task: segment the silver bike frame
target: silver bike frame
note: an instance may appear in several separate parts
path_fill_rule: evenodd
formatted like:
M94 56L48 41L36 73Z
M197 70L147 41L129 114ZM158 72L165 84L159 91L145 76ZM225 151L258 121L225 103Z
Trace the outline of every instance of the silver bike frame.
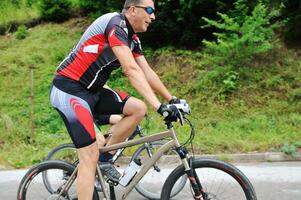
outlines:
M173 139L160 147L157 152L154 153L151 158L144 163L141 167L139 171L134 177L130 183L130 184L125 187L120 199L124 200L133 189L135 186L153 165L162 157L164 153L170 151L168 150L174 147L180 147L180 144L176 136L175 132L173 128L172 128L167 131L155 134L141 138L116 144L101 148L100 149L100 153L106 152L118 149L132 146L145 143L146 142L153 142L159 140L165 139L169 137ZM104 196L106 199L110 199L108 192L108 189L106 185L103 177L99 168L99 166L97 166L97 171L99 179L101 186L103 189ZM188 161L184 158L182 161L186 169L189 169Z
M172 128L167 131L136 139L119 143L104 147L99 149L100 153L102 153L110 151L133 146L141 144L148 142L153 142L159 140L165 139L170 137L172 139L160 147L157 152L154 153L151 158L144 163L138 173L134 177L130 183L130 184L125 187L121 197L122 200L124 200L133 189L135 186L153 165L162 157L164 153L170 151L168 150L174 147L180 147L180 144L176 136L175 132L176 131ZM105 185L105 180L100 169L98 165L97 166L96 174L98 175L99 182L102 188L103 193L105 199L110 200L109 190L106 184ZM66 191L68 191L72 184L75 178L78 169L78 165L58 196L58 200L62 194ZM187 159L182 159L183 164L186 170L190 169Z

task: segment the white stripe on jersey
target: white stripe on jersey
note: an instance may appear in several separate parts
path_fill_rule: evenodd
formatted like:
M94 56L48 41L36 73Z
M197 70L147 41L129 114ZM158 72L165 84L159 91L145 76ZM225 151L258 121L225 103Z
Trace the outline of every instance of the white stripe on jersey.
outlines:
M108 65L117 60L117 58L107 63L106 65L102 66L100 70L98 70L94 78L87 88L88 89L90 89L94 83L97 79L98 76L101 70L102 72L103 68L107 67Z

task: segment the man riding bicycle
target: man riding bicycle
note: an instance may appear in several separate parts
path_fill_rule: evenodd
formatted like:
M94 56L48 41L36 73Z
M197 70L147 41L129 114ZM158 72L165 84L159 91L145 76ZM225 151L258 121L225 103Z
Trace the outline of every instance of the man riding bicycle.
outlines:
M94 116L101 114L109 115L114 114L123 114L124 117L116 124L106 145L110 145L124 141L133 131L143 118L147 110L146 106L144 102L123 92L118 92L104 86L110 76L111 72L121 66L124 74L126 75L132 85L157 112L168 117L176 118L177 110L160 103L154 92L156 92L160 95L167 101L176 101L169 92L156 74L151 68L143 55L140 41L136 33L145 32L150 24L155 20L154 7L154 0L126 0L123 8L122 13L109 13L101 16L92 23L84 33L75 47L63 61L58 66L51 90L50 99L52 104L58 111L62 117L72 140L78 151L79 163L79 167L77 179L77 184L78 200L86 199L91 200L92 198L96 166L99 155L98 147L96 143L96 135L94 127ZM117 170L110 164L110 160L115 152L101 154L102 169L107 176L114 181L118 181L120 176ZM100 140L101 145L105 145L105 139L101 135Z

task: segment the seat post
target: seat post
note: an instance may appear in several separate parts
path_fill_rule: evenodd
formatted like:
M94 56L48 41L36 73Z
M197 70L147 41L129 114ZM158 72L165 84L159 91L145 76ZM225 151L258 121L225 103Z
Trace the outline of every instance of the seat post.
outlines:
M116 200L115 192L114 183L109 183L110 196L110 200Z

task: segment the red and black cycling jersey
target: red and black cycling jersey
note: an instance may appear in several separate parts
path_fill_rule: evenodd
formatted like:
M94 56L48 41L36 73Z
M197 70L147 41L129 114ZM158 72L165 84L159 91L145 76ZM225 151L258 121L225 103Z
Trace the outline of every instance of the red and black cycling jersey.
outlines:
M56 72L57 75L65 76L76 81L78 81L86 88L93 91L98 89L104 85L108 79L112 71L120 67L120 63L112 51L112 47L126 45L131 49L134 57L142 56L142 51L141 44L138 37L134 32L131 26L126 18L123 14L114 12L106 14L100 17L91 24L85 32L78 43L65 59L59 65Z

